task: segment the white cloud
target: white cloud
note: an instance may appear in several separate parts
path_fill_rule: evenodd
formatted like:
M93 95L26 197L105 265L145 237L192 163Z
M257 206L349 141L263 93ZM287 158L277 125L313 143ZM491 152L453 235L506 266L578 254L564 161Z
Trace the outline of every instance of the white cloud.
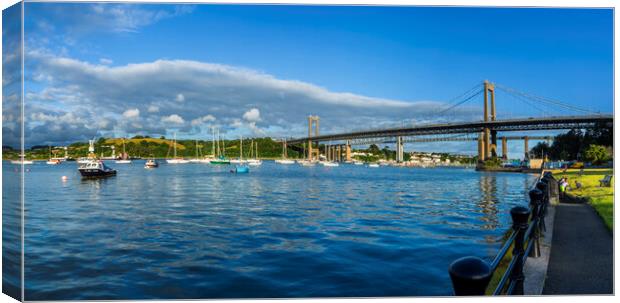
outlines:
M162 117L161 121L166 123L179 124L183 124L185 121L182 117L176 114L173 114L168 116Z
M259 109L255 108L253 108L243 114L243 119L244 119L249 122L258 122L261 120L260 117L260 113Z
M433 121L432 113L445 105L441 102L423 101L414 102L372 97L346 92L334 92L322 87L295 80L282 80L271 75L248 69L219 64L180 60L159 60L151 62L112 66L90 63L65 57L58 57L38 51L30 51L28 55L32 72L55 76L42 82L40 90L27 93L27 102L43 106L59 106L68 111L82 111L88 109L114 116L139 114L138 109L143 109L150 114L135 120L143 127L120 121L111 121L113 127L121 131L158 132L153 134L165 134L166 128L171 126L180 127L178 135L183 135L183 128L188 132L202 131L196 127L203 123L215 123L215 116L223 134L228 130L240 129L256 133L269 130L276 131L264 134L275 137L290 136L304 136L307 130L307 116L312 113L321 117L321 133L325 133L398 124L405 120L414 121ZM475 120L470 117L479 111L475 109L461 108L456 112L464 120ZM85 121L95 125L98 118L94 115L93 121Z
M178 94L175 99L177 102L181 102L185 101L185 98L183 94Z
M196 126L200 125L207 122L212 122L216 120L216 118L212 115L209 114L199 118L195 119L194 118L191 122L191 125Z
M122 114L124 118L130 119L134 119L139 117L140 113L139 109L135 108L133 109L129 109L124 112Z
M113 63L113 60L106 58L101 58L100 57L99 62L104 65L109 65Z

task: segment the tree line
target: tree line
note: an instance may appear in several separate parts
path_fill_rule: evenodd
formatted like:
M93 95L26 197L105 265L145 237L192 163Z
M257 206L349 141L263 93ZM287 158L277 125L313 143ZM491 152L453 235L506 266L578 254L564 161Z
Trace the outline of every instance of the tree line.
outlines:
M613 152L613 126L601 123L599 123L594 128L585 130L577 129L572 129L566 133L555 136L552 144L550 145L545 142L540 142L530 150L530 156L534 158L542 158L546 156L549 160L556 161L561 160L570 161L574 160L590 162L594 164L600 164L606 161L611 160Z

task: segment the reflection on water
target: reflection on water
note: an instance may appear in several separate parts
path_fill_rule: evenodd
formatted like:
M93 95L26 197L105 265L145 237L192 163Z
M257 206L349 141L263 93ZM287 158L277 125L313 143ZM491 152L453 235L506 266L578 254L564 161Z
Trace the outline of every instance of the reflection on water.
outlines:
M26 176L27 187L26 240L26 299L114 299L378 296L450 295L452 290L446 268L453 260L464 255L475 255L491 259L501 244L501 237L510 225L509 208L526 203L524 185L534 177L520 174L487 174L458 169L415 169L384 167L373 169L344 164L338 168L287 166L266 162L245 175L230 174L227 167L195 164L181 165L165 165L153 170L145 170L141 164L117 165L118 175L107 179L81 180L74 164L64 163L58 166L35 164Z

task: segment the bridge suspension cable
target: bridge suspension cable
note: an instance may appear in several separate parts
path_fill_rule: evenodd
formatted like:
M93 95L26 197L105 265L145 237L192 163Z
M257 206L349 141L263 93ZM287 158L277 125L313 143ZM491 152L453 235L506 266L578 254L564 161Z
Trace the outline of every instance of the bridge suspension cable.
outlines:
M567 110L577 112L593 114L601 114L600 111L594 111L569 104L556 100L520 91L500 84L495 83L495 86L499 89L507 93L516 97L522 97L518 99L525 101L529 105L535 107L532 103L527 102L526 99L535 103L538 102L557 107Z
M471 88L465 92L453 98L448 101L445 108L441 109L431 115L437 115L442 114L458 106L463 104L482 93L482 84L478 83Z

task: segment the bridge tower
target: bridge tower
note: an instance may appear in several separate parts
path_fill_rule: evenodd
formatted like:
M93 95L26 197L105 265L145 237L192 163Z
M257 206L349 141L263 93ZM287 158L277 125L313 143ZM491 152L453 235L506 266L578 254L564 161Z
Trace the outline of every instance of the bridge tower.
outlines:
M494 84L485 79L484 84L484 122L492 121L496 121L495 94L495 89ZM484 159L488 159L497 156L497 131L485 128L483 132L484 155ZM489 113L489 106L490 108L490 116ZM489 104L489 98L490 100L490 107Z
M503 160L507 160L508 158L507 141L507 138L505 136L501 138L502 140L502 158Z
M313 147L313 143L314 143L311 138L314 136L319 136L319 116L314 116L310 115L309 117L308 115L308 159L309 161L313 161L315 159L319 160L319 145L317 141L317 146L315 150Z

